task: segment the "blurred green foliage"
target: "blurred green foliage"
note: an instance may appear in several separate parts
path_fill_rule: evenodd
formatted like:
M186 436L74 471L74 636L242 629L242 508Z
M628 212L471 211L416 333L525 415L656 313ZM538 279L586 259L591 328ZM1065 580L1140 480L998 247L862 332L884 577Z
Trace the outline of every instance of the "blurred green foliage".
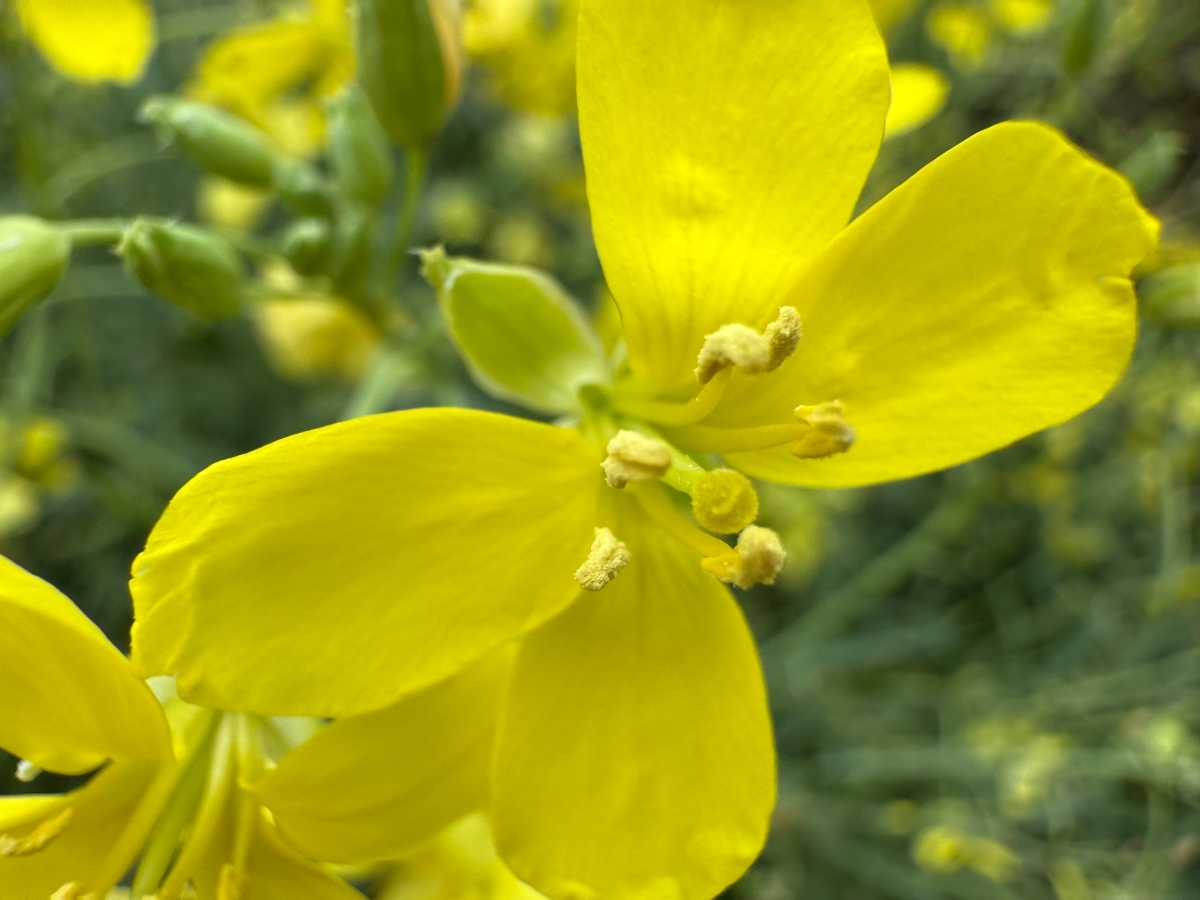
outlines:
M1200 119L1200 0L1060 0L1047 27L1028 34L993 33L982 62L965 67L926 28L933 2L920 3L889 35L895 58L939 67L952 83L947 108L930 123L887 143L863 199L865 206L966 135L1004 118L1035 117L1056 124L1095 155L1124 171L1165 225L1164 251L1142 275L1143 327L1132 371L1116 394L1084 418L956 471L872 489L841 492L764 491L765 520L784 534L792 557L786 582L745 602L764 651L781 756L781 797L774 834L763 859L731 895L766 900L1044 898L1088 900L1196 897L1200 891L1200 568L1196 560L1200 426ZM295 380L275 368L248 316L206 324L143 294L107 248L86 249L52 298L0 343L0 411L8 424L40 416L62 424L73 475L65 486L37 488L37 510L4 531L0 550L59 586L124 647L130 614L125 584L129 563L167 499L190 475L217 459L341 417L359 389L337 378ZM205 43L233 27L277 12L267 0L195 3L161 0L159 48L143 80L132 88L78 86L53 74L3 14L0 21L0 208L58 219L140 214L201 221L201 176L136 120L143 99L185 85ZM456 252L547 267L589 305L599 301L600 271L588 233L576 134L570 118L532 117L500 104L484 67L469 71L465 96L437 145L413 244L446 241ZM401 290L421 332L417 350L385 380L398 405L444 402L490 405L463 377L411 260ZM273 209L258 233L280 232L286 220Z

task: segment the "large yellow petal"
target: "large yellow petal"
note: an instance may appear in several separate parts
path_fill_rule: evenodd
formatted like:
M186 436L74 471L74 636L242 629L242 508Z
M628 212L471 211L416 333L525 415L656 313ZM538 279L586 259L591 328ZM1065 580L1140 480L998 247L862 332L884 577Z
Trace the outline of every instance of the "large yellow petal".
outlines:
M8 839L28 842L16 855L0 854L0 883L5 898L41 900L71 881L86 889L105 870L114 880L130 865L155 819L154 813L165 797L162 787L170 779L158 763L124 761L109 765L78 791L58 796L43 795L0 798L0 845ZM39 833L46 842L40 849L34 849ZM143 803L150 804L135 816ZM132 827L136 833L123 833Z
M520 878L549 896L573 898L707 900L741 875L757 855L765 838L775 795L773 744L763 685L753 642L731 594L699 568L696 554L646 520L639 509L626 509L605 522L629 547L631 562L599 593L582 598L564 614L522 642L498 736L492 814L499 853Z
M0 747L47 770L76 774L95 768L107 759L163 759L171 756L169 734L161 708L146 684L136 677L127 660L71 601L46 582L0 556L0 712Z
M21 23L30 38L53 66L68 77L85 82L113 81L130 84L139 78L153 49L155 38L155 26L152 9L147 0L17 0L16 7Z
M502 650L446 681L375 713L336 721L285 757L255 790L273 815L282 835L312 858L347 863L397 858L474 809L482 808L487 798L496 719L503 689L507 686L511 654Z
M857 485L914 476L969 460L1074 416L1099 401L1123 372L1134 343L1136 320L1130 271L1155 245L1157 227L1124 179L1092 160L1046 126L1009 122L976 135L935 161L857 220L813 267L792 299L804 322L804 336L794 356L771 376L738 377L718 414L724 426L791 422L795 405L842 400L857 440L847 454L823 460L799 460L782 450L730 455L729 461L751 474L771 480L822 486Z
M573 431L489 413L445 409L408 411L358 419L294 436L213 466L192 480L172 501L134 565L133 658L145 674L175 674L182 697L203 705L254 712L347 716L376 710L449 675L502 642L537 626L570 604L578 590L572 574L586 556L593 536L596 498L603 485L597 453Z
M699 13L693 0L584 0L580 22L578 84L580 122L595 237L609 285L621 309L632 367L666 391L694 389L692 371L704 336L726 322L738 321L759 327L772 318L804 267L848 219L881 140L889 93L887 55L865 0L807 0L798 3L712 0Z

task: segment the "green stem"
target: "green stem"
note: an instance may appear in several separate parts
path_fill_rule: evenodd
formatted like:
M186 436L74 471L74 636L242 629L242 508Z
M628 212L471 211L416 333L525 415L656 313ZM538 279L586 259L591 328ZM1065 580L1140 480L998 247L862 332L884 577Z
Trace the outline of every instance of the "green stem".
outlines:
M409 252L428 161L428 151L424 148L409 148L406 158L404 193L401 206L396 219L388 268L388 281L390 287L395 282L403 266L404 261Z
M383 411L389 408L400 386L410 379L412 363L408 355L400 353L401 348L385 339L372 357L368 370L356 388L343 412L342 420L350 419Z
M119 219L89 219L64 222L61 228L75 247L115 245L119 242L128 224L127 220Z

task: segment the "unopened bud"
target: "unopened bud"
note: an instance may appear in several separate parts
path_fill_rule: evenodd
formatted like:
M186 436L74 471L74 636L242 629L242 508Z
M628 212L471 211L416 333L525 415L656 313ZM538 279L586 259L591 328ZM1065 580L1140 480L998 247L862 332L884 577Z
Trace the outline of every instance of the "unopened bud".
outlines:
M359 0L356 33L358 77L384 129L394 141L404 146L420 148L428 145L436 137L457 100L461 80L462 52L459 35L459 14L456 0Z
M330 153L339 186L343 194L351 199L369 206L377 206L387 197L395 178L395 167L387 137L368 101L357 87L351 86L331 101L329 108L330 138Z
M16 215L0 217L0 335L8 330L26 310L47 296L60 281L69 262L70 242L62 231L49 223L33 217Z
M313 218L299 220L289 227L282 237L282 251L291 266L298 274L309 277L326 272L331 264L333 249L333 232L326 220Z
M277 158L266 137L250 124L217 108L200 103L172 97L153 97L143 105L140 115L142 120L153 124L164 138L176 144L189 158L206 171L250 187L267 188L274 184Z
M128 227L117 249L130 273L152 293L205 319L215 319L234 315L241 310L245 297L242 263L237 253L228 242L213 233L189 226L161 222L149 219L138 219Z

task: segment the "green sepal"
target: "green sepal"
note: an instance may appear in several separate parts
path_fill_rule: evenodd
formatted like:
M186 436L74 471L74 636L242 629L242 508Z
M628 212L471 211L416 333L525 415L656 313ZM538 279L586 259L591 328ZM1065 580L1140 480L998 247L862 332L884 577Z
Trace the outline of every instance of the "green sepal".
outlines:
M25 311L48 295L60 281L69 263L71 247L69 239L60 229L49 223L31 216L13 215L0 218L0 335L6 333Z
M477 384L490 395L548 414L572 413L579 410L578 393L583 386L608 383L609 374L601 343L574 302L554 279L536 270L525 267L484 263L465 258L447 257L441 247L421 252L422 274L437 291L439 303L451 335Z
M152 293L205 319L213 320L238 314L247 299L242 262L236 250L223 238L202 229L144 218L136 220L127 228L117 249L129 272Z

